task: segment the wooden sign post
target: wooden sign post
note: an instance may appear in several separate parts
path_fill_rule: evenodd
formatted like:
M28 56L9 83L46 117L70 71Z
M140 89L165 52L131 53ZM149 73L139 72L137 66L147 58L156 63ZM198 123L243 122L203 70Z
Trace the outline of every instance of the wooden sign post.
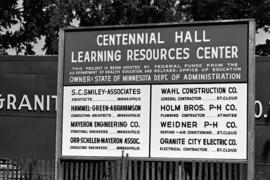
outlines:
M161 24L64 29L60 31L58 93L57 138L56 142L57 180L61 179L60 166L61 160L81 160L118 158L122 156L122 150L129 154L129 158L133 159L162 160L208 160L248 163L248 179L254 179L254 79L255 66L254 45L255 24L253 20L238 20L236 21L222 21L200 22L184 24Z

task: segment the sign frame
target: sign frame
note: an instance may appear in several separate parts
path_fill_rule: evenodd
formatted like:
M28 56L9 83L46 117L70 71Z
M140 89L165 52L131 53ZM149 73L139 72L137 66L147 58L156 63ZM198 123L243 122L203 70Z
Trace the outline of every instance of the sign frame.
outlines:
M60 166L60 161L65 159L74 160L101 160L105 158L101 157L75 156L62 156L62 139L63 117L63 90L64 84L63 80L64 78L65 40L65 33L68 32L95 31L110 30L137 29L145 28L178 27L186 26L187 27L191 26L216 25L222 25L245 24L248 26L248 35L247 40L248 44L247 51L247 60L248 58L247 67L248 65L247 74L247 84L248 88L247 93L248 98L247 101L247 142L247 160L223 159L225 160L217 159L223 162L248 163L248 177L254 176L255 160L255 129L254 114L255 110L254 106L255 96L255 31L256 33L255 24L255 20L251 19L240 19L238 20L207 21L203 21L188 23L171 23L149 24L130 25L104 26L91 27L79 28L66 28L60 29L59 36L59 47L58 78L57 97L58 95L57 108L56 137L56 170L59 172L56 175L57 179L61 179ZM133 158L138 160L165 161L172 160L195 161L202 161L207 159L195 158L197 159L184 158ZM119 157L106 157L106 161L107 159L112 160L119 159ZM209 159L215 161L215 159ZM131 156L130 159L133 159Z

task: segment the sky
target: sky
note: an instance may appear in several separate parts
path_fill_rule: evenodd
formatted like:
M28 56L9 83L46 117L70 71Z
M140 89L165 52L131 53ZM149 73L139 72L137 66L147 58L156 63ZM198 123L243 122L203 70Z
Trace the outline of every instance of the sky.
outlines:
M270 33L267 33L265 32L261 29L260 28L256 34L255 39L255 43L256 45L260 44L264 44L266 39L270 39ZM45 53L42 49L44 45L45 41L45 37L43 35L39 40L38 38L38 43L34 44L34 50L36 53L36 55L45 55ZM16 52L14 50L10 49L11 50L8 50L9 55L16 55ZM76 27L78 27L78 23L79 24L78 20L74 20L72 25ZM14 25L11 30L14 31L16 31L19 27L19 25ZM22 7L22 4L23 0L18 0L18 7Z
M257 34L256 32L256 38L255 42L256 40L256 45L259 44L264 44L266 40L266 39L270 39L270 33L267 33L262 30L263 29L259 29L258 32Z

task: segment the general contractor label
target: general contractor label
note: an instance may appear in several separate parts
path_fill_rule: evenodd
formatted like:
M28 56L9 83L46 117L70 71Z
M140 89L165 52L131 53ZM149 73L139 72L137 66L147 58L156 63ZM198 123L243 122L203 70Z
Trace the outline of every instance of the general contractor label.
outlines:
M247 142L246 136L247 130L247 121L246 123L247 113L246 108L247 88L247 84L191 84L187 85L154 85L152 88L153 94L152 107L152 125L151 136L156 138L151 138L151 157L168 157L183 158L187 157L202 158L206 156L213 158L220 158L225 159L229 157L245 159L246 155L245 153Z

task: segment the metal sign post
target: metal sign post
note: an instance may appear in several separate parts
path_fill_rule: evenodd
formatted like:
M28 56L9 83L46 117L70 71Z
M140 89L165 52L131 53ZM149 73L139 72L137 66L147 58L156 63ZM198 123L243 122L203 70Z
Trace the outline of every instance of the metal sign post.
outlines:
M255 178L255 120L254 113L255 115L255 110L254 106L252 102L255 102L255 31L256 33L255 25L255 21L250 21L249 24L249 67L251 67L249 70L249 94L248 98L249 102L248 113L248 125L249 123L248 130L248 167L247 172L248 170L248 174L247 176L248 180L254 180Z
M138 159L173 160L177 159L214 160L248 163L248 173L250 180L254 174L254 49L254 42L255 24L253 20L239 20L237 21L222 21L200 22L185 24L165 24L101 27L70 29L63 29L60 34L58 89L58 104L56 154L58 172L61 159L76 159L80 160L120 158L123 150L129 154L129 158ZM60 174L57 179L61 179Z

